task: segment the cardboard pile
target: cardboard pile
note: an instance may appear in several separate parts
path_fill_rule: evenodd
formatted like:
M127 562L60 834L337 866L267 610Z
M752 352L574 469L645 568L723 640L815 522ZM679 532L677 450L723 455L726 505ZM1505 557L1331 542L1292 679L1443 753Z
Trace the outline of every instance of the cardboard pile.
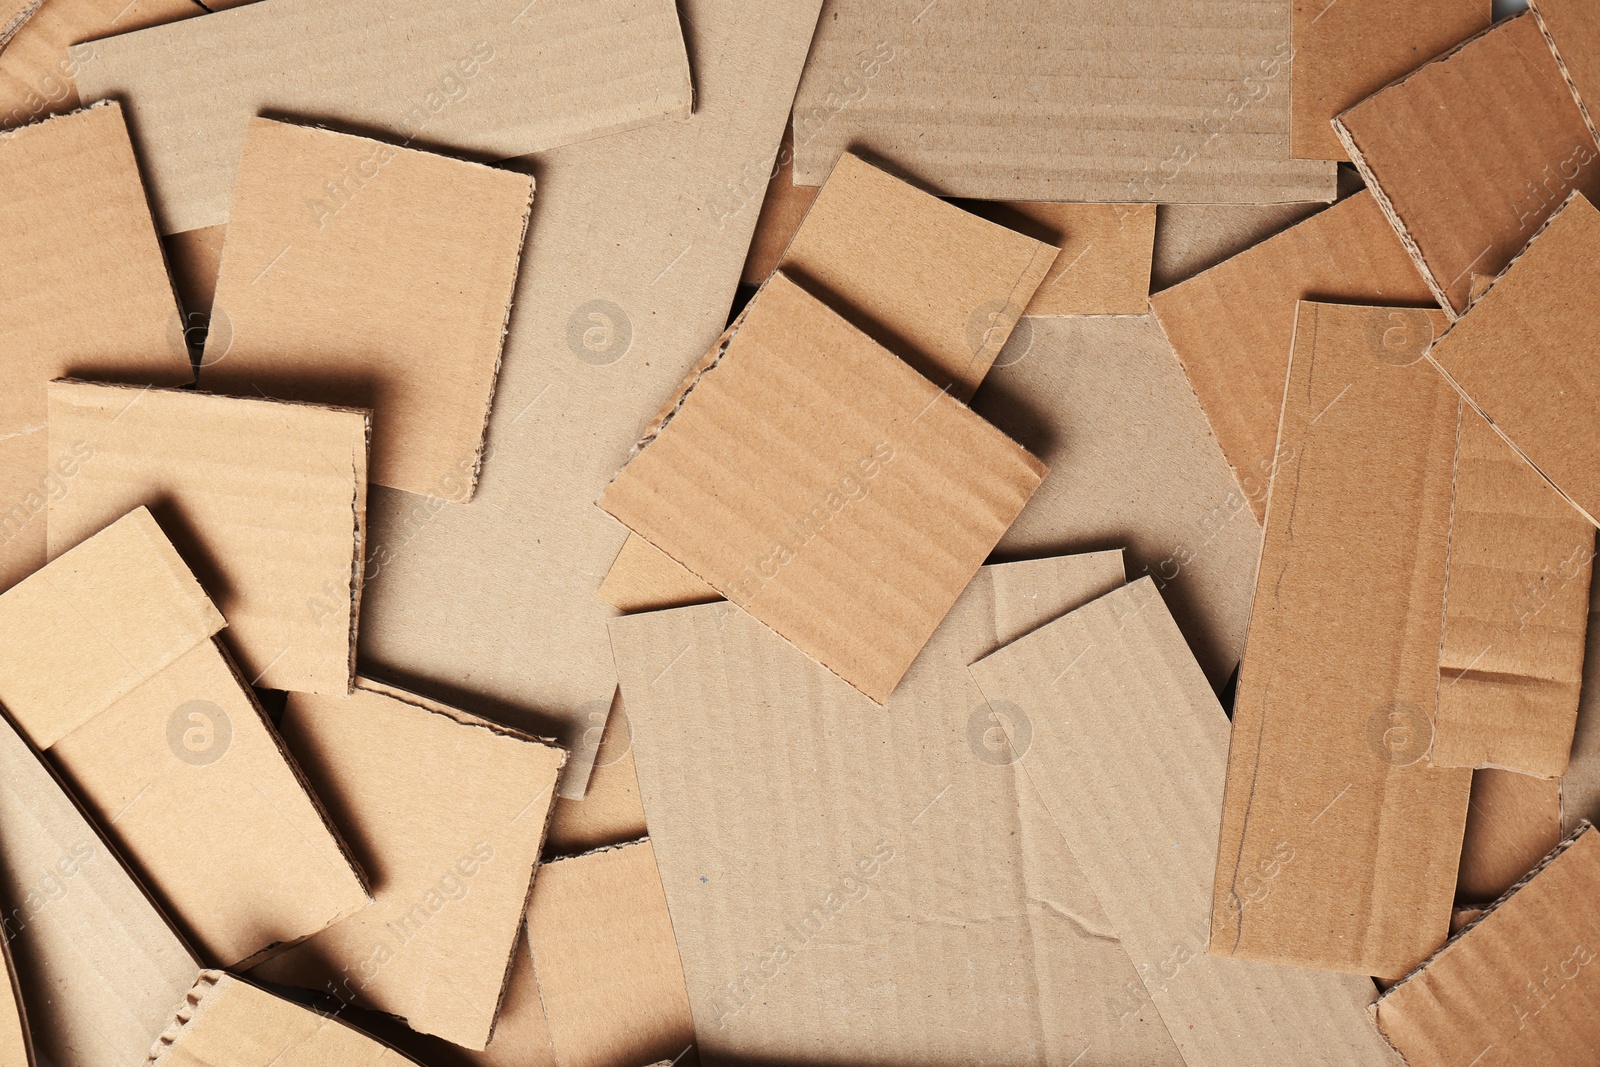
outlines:
M1496 21L1488 0L1177 0L955 4L945 0L459 0L0 0L0 960L0 1067L655 1067L684 1064L1456 1066L1600 1063L1593 895L1600 891L1600 588L1591 581L1600 513L1600 392L1587 357L1600 330L1600 18L1582 0L1542 0Z

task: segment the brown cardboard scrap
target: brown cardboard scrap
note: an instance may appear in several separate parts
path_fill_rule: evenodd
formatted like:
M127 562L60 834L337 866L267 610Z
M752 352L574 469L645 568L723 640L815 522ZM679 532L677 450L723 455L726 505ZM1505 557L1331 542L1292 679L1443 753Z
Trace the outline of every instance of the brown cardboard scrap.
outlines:
M162 244L184 314L185 338L193 344L204 336L201 331L209 324L221 262L226 230L225 224L163 236ZM218 317L216 326L219 333L228 330L226 315Z
M382 18L307 0L277 0L95 42L79 65L78 84L86 99L126 98L162 233L180 232L227 221L231 186L250 118L265 112L352 127L410 145L442 145L492 158L517 156L689 114L693 96L678 13L671 0L589 0L529 7L524 0L475 0L442 8L422 0L392 0ZM367 179L356 160L327 172L329 207L358 196ZM196 54L209 57L203 66L187 61Z
M1533 15L1523 14L1501 22L1336 117L1334 126L1351 157L1378 198L1440 305L1457 315L1466 312L1471 273L1499 274L1573 189L1600 195L1600 152Z
M4 991L0 989L0 1063L10 1067L35 1067L36 1062L20 987L9 947L11 938L9 930L0 939L0 954L10 992L9 1001Z
M528 940L556 1063L562 1067L628 1067L662 1058L673 1059L694 1043L695 1034L678 951L651 843L643 840L574 857L556 859L541 866L527 912Z
M48 533L52 556L75 544L135 506L149 505L229 621L229 644L242 663L246 681L269 688L344 693L351 683L362 578L369 413L362 411L156 389L57 380L49 385L50 447L55 453L86 446L94 461L83 465L68 494L49 504Z
M598 597L626 614L709 602L722 599L716 590L699 579L659 549L638 535L630 534L597 591Z
M1600 968L1594 967L1600 924L1591 903L1600 888L1600 837L1586 823L1576 836L1563 843L1539 869L1378 1001L1373 1011L1379 1027L1412 1067L1436 1067L1470 1063L1475 1067L1505 1067L1536 1063L1562 1067L1592 1064L1600 1054L1600 1017L1593 1011Z
M472 498L482 459L483 440L534 184L524 175L345 134L252 118L237 176L216 299L228 328L208 333L198 384L203 390L318 402L373 410L371 482L461 503ZM347 200L326 202L322 183L343 166L361 177L361 189Z
M1456 888L1456 901L1485 904L1498 898L1529 873L1561 839L1561 783L1498 769L1481 769L1474 773Z
M1594 8L1578 0L1530 0L1530 6L1557 57L1559 64L1590 127L1594 131L1594 108L1600 107L1600 48L1595 43L1600 40L1600 21Z
M1146 313L1158 207L1152 204L1007 203L974 201L962 205L1003 225L1058 247L1061 252L1027 307L1027 314L1035 316L1074 315L1137 315Z
M757 296L721 347L696 370L601 497L602 507L718 591L881 704L1047 472L1044 465L780 273Z
M741 277L742 285L759 286L778 268L780 260L819 192L816 186L796 186L793 181L793 127L786 126L776 159L776 164L767 186Z
M1331 125L1332 118L1465 39L1489 27L1492 19L1491 0L1414 0L1403 5L1374 0L1295 0L1293 18L1294 61L1291 72L1291 153L1295 158L1337 160L1348 158Z
M1443 767L1497 767L1550 779L1565 773L1572 744L1582 677L1595 530L1474 411L1464 414L1458 445L1439 687L1429 761ZM1554 845L1553 839L1537 852L1540 857Z
M1570 834L1577 828L1579 821L1600 818L1600 583L1591 582L1588 631L1576 731L1570 762L1561 782L1562 834Z
M1419 358L1432 330L1443 326L1442 312L1300 303L1255 599L1237 692L1210 942L1213 954L1399 978L1446 938L1472 772L1426 766L1430 709L1437 689L1452 481L1460 402ZM1297 858L1279 869L1269 895L1259 899L1250 887L1278 861L1285 841Z
M487 1045L527 902L560 767L567 755L553 745L378 683L362 681L347 698L291 694L281 727L286 741L372 879L374 904L252 970L258 978L317 990L403 1018L411 1028L479 1051Z
M76 438L51 451L46 438L46 383L54 377L77 373L103 375L129 381L183 385L193 377L172 291L163 263L119 105L112 103L0 134L0 591L42 566L46 559L46 504L68 494L95 455Z
M796 182L818 185L846 148L918 176L943 195L999 200L1262 203L1333 199L1333 166L1289 159L1290 0L1258 0L1247 5L1219 0L1148 0L1134 9L1082 0L1037 0L972 9L907 0L854 3L832 0L826 5L795 103Z
M883 710L728 603L618 617L611 630L653 844L681 957L700 1050L708 1061L895 1063L1067 1063L1093 1049L1084 1061L1180 1065L1177 1049L1149 1003L1106 994L1139 986L1133 965L1015 758L1027 745L1027 724L984 702L965 665L1049 619L1122 584L1118 553L986 566L974 579Z
M1243 650L1262 532L1158 326L1150 316L1037 318L1027 316L974 400L973 410L1049 464L1050 473L995 549L997 558L1015 559L1117 546L1125 549L1131 576L1152 575L1214 687L1225 685Z
M1275 450L1297 300L1312 299L1379 304L1427 304L1432 298L1370 193L1359 193L1196 277L1152 297L1150 302L1177 354L1238 481L1258 519L1264 516L1268 486L1277 458Z
M1215 957L1205 952L1228 748L1228 721L1150 578L1142 578L1058 619L972 665L970 671L991 708L1005 708L1029 726L1030 745L1017 764L1037 790L1140 974L1145 996L1154 1005L1190 1067L1267 1067L1302 1060L1309 1048L1326 1064L1385 1064L1395 1062L1364 1013L1376 995L1370 979ZM1301 852L1291 841L1252 880L1253 898L1268 899L1275 878L1294 865Z

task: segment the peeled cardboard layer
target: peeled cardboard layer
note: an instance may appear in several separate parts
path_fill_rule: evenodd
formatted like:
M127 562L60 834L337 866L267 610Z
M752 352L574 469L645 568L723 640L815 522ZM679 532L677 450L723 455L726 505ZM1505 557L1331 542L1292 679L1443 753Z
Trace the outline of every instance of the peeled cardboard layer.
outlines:
M72 438L51 449L46 434L46 382L66 374L93 374L140 382L184 384L193 377L179 327L178 313L119 106L111 103L0 135L0 591L46 563L46 505L76 490L80 474L95 456L88 443Z
M846 148L923 179L943 195L999 200L1262 203L1333 198L1332 165L1289 159L1290 0L1155 0L1133 9L1078 0L1041 0L967 8L909 0L827 3L795 102L796 182L818 185Z
M1424 758L1438 671L1459 401L1420 358L1431 329L1443 327L1443 313L1300 303L1256 594L1236 696L1210 942L1212 954L1398 978L1426 958L1447 936L1472 772L1428 767ZM1259 896L1251 886L1275 868L1270 894ZM1285 843L1296 858L1281 864ZM1397 324L1410 344L1398 345Z
M1150 304L1172 344L1240 486L1259 520L1265 513L1267 490L1276 463L1278 426L1298 299L1315 299L1377 304L1427 304L1432 298L1370 193L1358 193L1235 257L1151 298Z
M0 950L10 995L8 999L4 990L0 988L0 1062L12 1067L35 1067L32 1039L29 1031L21 992L9 947L10 935L8 930L6 937L0 939Z
M364 411L205 395L184 391L59 381L48 385L51 451L85 448L94 461L83 465L69 492L49 506L49 547L55 556L138 505L149 506L229 622L229 639L248 683L276 689L343 694L350 686L362 576L369 414Z
M420 0L387 0L381 14L303 0L276 0L94 43L93 55L79 66L78 85L86 99L126 98L162 233L179 232L224 222L249 119L265 113L354 128L409 145L440 145L494 159L521 155L690 114L693 95L677 11L671 0L592 0L528 7L525 0L473 0L443 8ZM354 195L363 182L358 158L325 174L335 202ZM187 61L196 54L209 57L204 65Z
M1032 316L1079 315L1138 315L1146 312L1158 208L1149 204L994 203L982 201L965 204L972 211L1060 248L1060 254L1026 308Z
M697 369L601 498L602 507L725 596L877 702L883 704L937 625L1045 475L1045 466L780 273L763 289L721 346Z
M1295 158L1341 160L1348 157L1331 125L1332 118L1465 39L1489 27L1492 17L1491 0L1415 0L1401 5L1374 0L1294 0L1292 41L1294 48L1291 102L1291 153Z
M700 1050L707 1061L1014 1064L1111 1062L1174 1065L1183 1061L1151 1005L1106 993L1139 987L1134 966L1016 758L1027 749L1028 723L985 703L966 671L967 664L1061 613L1122 584L1118 554L1099 554L988 567L979 572L884 710L727 603L620 617L611 626L655 854L681 957Z
M1228 746L1228 722L1152 581L1146 577L1082 607L977 662L969 669L990 707L1029 725L1030 744L1017 764L1039 793L1140 974L1144 995L1157 1010L1189 1067L1267 1067L1299 1061L1312 1048L1320 1064L1394 1063L1364 1012L1376 993L1369 979L1208 956L1209 891L1215 866ZM1252 880L1256 897L1268 898L1274 879L1297 860L1297 850L1285 844Z
M1504 770L1484 769L1474 772L1456 888L1457 902L1485 904L1498 898L1529 873L1561 839L1562 783Z
M1436 1067L1470 1063L1477 1067L1505 1067L1535 1063L1563 1067L1593 1064L1600 1055L1600 1018L1592 1009L1600 990L1600 968L1592 967L1600 926L1591 902L1600 890L1600 837L1587 824L1575 837L1564 843L1540 869L1377 1002L1374 1013L1378 1026L1412 1067Z
M208 391L335 404L373 411L370 481L459 503L471 499L481 465L484 434L533 191L531 177L331 131L254 118L249 123L215 299L219 329L208 332L198 385ZM323 188L330 173L355 176L347 197L330 197Z
M487 1045L527 901L564 752L555 746L377 683L362 682L348 698L291 694L281 725L285 739L371 880L374 904L253 970L254 977L312 989L401 1017L412 1028L479 1051Z
M1338 116L1334 124L1350 156L1378 197L1438 302L1456 316L1466 312L1472 273L1499 275L1573 189L1600 195L1600 151L1532 14L1523 14L1504 21Z

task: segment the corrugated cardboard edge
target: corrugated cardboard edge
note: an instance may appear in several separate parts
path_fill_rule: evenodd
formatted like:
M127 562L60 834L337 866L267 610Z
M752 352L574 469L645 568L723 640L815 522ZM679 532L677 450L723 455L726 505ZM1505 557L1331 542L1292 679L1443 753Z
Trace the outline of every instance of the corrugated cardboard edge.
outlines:
M8 1065L8 1067L36 1067L37 1062L20 981L9 950L9 943L13 935L3 934L0 938L0 966L4 967L12 998L25 1056L25 1065ZM0 1006L0 1013L5 1010L4 1006Z
M1569 89L1592 139L1600 145L1600 137L1587 105L1580 95L1577 87L1570 74L1569 68L1554 37L1549 30L1535 0L1530 0L1528 6L1531 13L1555 59L1562 76Z

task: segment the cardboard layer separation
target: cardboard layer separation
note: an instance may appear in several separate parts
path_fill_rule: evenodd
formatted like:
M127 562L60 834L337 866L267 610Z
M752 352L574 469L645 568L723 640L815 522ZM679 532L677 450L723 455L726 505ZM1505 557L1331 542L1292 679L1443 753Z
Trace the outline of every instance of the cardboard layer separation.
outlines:
M531 177L344 134L252 118L237 179L215 301L220 328L208 334L198 384L207 391L327 403L373 410L370 481L460 503L471 498L479 474L485 429L533 191ZM323 182L344 167L363 179L362 188L345 199L327 197Z
M1336 300L1356 303L1418 305L1432 302L1429 293L1370 193L1358 193L1211 269L1152 297L1150 302L1174 348L1240 486L1259 520L1265 513L1268 486L1275 464L1278 425L1295 319L1295 301L1302 299Z
M78 85L86 99L125 98L162 233L173 233L224 222L249 119L262 113L354 128L411 146L439 145L493 159L517 156L689 114L693 98L678 12L671 0L589 0L528 8L524 0L473 0L443 8L418 0L387 0L381 17L305 0L276 0L95 42L92 55L79 64ZM326 173L333 204L355 196L368 179L355 159ZM185 61L193 55L208 55L205 65Z
M1107 991L1138 987L1137 973L1053 823L1015 763L1018 721L984 703L965 665L1049 619L1123 583L1116 552L983 568L883 710L728 603L621 617L611 627L652 840L681 957L700 1050L708 1061L1039 1064L1081 1061L1173 1065L1183 1062L1156 1014L1147 1004L1108 1000Z
M1593 1064L1600 1055L1600 1018L1592 1009L1600 990L1600 967L1594 966L1600 926L1591 902L1600 890L1600 836L1586 824L1575 837L1563 843L1539 869L1377 1002L1373 1012L1379 1027L1412 1067L1437 1067L1470 1063L1477 1067L1505 1067L1535 1063L1563 1067Z
M1454 460L1460 404L1420 357L1431 328L1443 328L1442 312L1300 303L1279 439L1281 458L1273 480L1256 593L1235 704L1210 944L1212 954L1400 978L1446 938L1472 772L1428 767L1423 758L1437 685ZM1259 898L1251 886L1275 869L1270 894ZM1296 859L1280 863L1286 846Z
M1027 308L1028 315L1136 315L1146 313L1158 207L1148 204L1002 203L970 200L962 205L995 221L1061 248L1060 254Z
M762 289L721 346L703 361L648 431L640 449L606 489L600 505L701 579L881 704L1042 479L1046 467L780 273Z
M0 135L0 591L42 566L46 559L46 503L66 495L95 454L86 442L71 439L52 452L46 436L46 382L69 373L104 375L128 381L183 384L193 379L174 300L119 105L111 103Z
M1209 902L1228 748L1228 721L1150 578L1146 577L1086 605L975 663L970 669L989 706L1027 724L1030 742L1017 765L1035 787L1141 975L1144 999L1158 1011L1189 1067L1267 1067L1301 1061L1311 1048L1320 1064L1394 1064L1364 1012L1377 992L1370 979L1208 956ZM1282 847L1252 881L1252 896L1266 899L1278 875L1296 862L1293 844Z
M1455 893L1457 902L1482 905L1493 901L1532 871L1562 838L1562 783L1499 769L1484 769L1474 772Z
M392 688L363 680L350 696L333 698L291 693L282 724L283 735L372 880L374 904L253 970L254 977L312 989L401 1017L413 1029L480 1051L488 1042L527 902L560 767L567 755L554 746Z
M350 688L362 581L369 415L366 411L61 380L48 385L51 450L85 449L94 460L83 464L68 493L48 505L50 553L56 556L136 506L148 505L229 622L229 641L249 684L284 690L342 693Z
M972 9L909 0L831 1L826 5L795 103L796 182L818 185L846 148L923 179L943 195L999 200L1260 203L1333 199L1333 165L1289 159L1290 0L1255 0L1247 5L1221 0L1153 0L1134 9L1082 0L1036 0Z
M1440 305L1456 316L1466 311L1472 273L1499 274L1573 189L1600 195L1600 151L1533 16L1525 13L1502 22L1338 116L1334 124L1350 156L1378 197Z

